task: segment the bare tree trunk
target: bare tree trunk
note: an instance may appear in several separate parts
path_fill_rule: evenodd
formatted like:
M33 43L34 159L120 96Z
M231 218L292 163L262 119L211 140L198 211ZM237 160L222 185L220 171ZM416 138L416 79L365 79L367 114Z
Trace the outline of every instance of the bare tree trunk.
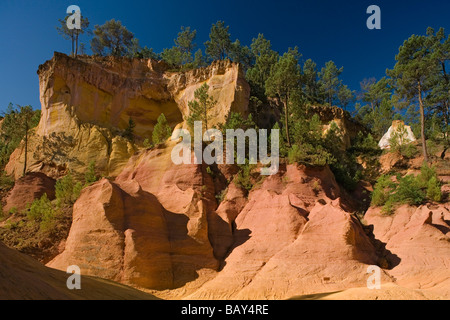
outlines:
M78 42L79 36L79 32L77 29L76 34L76 42L75 53L75 57L77 57L78 51Z
M425 132L425 116L423 100L422 95L422 86L420 81L419 80L418 85L419 100L420 110L421 130L422 149L423 151L424 161L428 163L429 161L428 157L426 141Z
M205 127L205 131L209 130L208 129L208 123L207 110L207 106L205 103L204 110L204 115Z
M285 101L285 126L286 134L287 138L288 146L291 147L291 145L289 133L288 119L289 115L288 110L288 96L286 96Z
M74 31L72 29L71 32L71 39L72 43L71 54L72 58L74 55L74 37L75 39L74 35Z
M25 137L25 156L24 161L23 176L25 176L26 175L27 163L28 144L28 119L25 119L25 130L26 128Z
M449 123L449 102L448 98L445 102L444 100L444 110L445 128L444 137L447 142L448 140L448 128L447 130ZM445 61L441 61L441 64L445 81L448 87L450 84L450 82L449 77L446 71Z

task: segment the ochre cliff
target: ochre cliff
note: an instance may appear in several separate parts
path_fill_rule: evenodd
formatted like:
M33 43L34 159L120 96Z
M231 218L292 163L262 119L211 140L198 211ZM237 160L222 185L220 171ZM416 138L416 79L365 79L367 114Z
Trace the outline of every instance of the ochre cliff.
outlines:
M256 171L249 174L254 187L248 192L239 182L237 165L208 166L200 164L175 165L170 158L175 140L146 150L139 146L143 139L150 137L157 117L164 112L172 128L184 126L189 113L188 102L194 99L194 91L206 82L211 87L209 92L217 101L217 106L211 110L212 124L223 123L231 111L247 114L249 88L238 65L226 61L216 62L206 68L184 72L170 72L163 63L151 60L136 60L92 57L75 59L56 53L54 57L39 68L42 111L41 121L30 137L27 164L37 182L31 186L26 177L20 180L14 191L24 202L50 191L45 186L69 171L82 176L89 162L95 161L97 170L106 177L84 189L73 207L73 218L70 232L59 253L47 266L64 271L71 265L78 265L83 276L96 276L147 290L158 297L170 299L283 299L317 293L340 292L336 295L379 297L367 289L368 266L381 266L382 297L450 298L448 278L450 249L448 204L425 205L418 208L404 206L392 217L382 215L378 208L371 208L362 222L355 213L351 197L337 182L329 167L314 167L281 162L279 173L262 178ZM319 115L325 130L333 120L342 129L343 146L348 147L352 138L362 129L339 108L312 107L313 112ZM7 172L21 177L24 163L24 143L12 154ZM136 124L134 143L121 136L131 117ZM55 287L61 286L42 274L60 275L41 266L38 276ZM0 259L10 254L0 244ZM135 291L126 291L133 298ZM10 199L8 205L18 205Z
M159 61L106 57L89 57L74 59L60 53L55 53L54 57L39 67L40 98L42 107L41 120L29 142L28 148L27 171L41 171L53 177L58 177L69 169L75 172L82 173L90 161L95 161L97 169L106 176L117 176L130 157L136 150L135 146L120 135L128 125L130 117L136 125L133 131L137 142L151 137L154 125L160 114L164 113L172 129L189 115L188 101L194 100L194 91L206 82L210 87L209 94L218 102L210 112L213 119L212 125L224 122L227 116L233 111L245 114L247 112L250 89L239 66L229 61L217 61L208 67L185 72L169 72L166 65ZM6 168L7 173L19 177L23 170L25 153L24 142L12 156Z

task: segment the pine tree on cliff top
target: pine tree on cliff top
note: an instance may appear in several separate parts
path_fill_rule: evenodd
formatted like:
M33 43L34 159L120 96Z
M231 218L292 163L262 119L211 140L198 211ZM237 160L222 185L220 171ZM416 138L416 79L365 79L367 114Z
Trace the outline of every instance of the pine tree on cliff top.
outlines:
M265 88L267 96L272 97L278 97L282 102L284 106L285 116L285 128L288 145L291 146L289 131L289 104L291 95L300 88L301 72L298 62L299 54L296 47L294 50L291 49L281 57L280 57L278 61L274 66L268 79L267 79Z
M210 33L210 40L205 43L207 57L211 60L222 60L226 58L230 51L232 45L229 30L229 26L225 27L224 21L217 21L217 23L212 25Z
M66 40L71 40L72 45L71 48L71 55L76 57L78 55L79 45L79 36L85 33L90 33L90 31L88 30L90 23L87 17L81 16L81 29L74 29L70 30L67 26L67 20L71 15L67 15L64 19L59 19L60 26L57 26L56 28L59 34Z
M91 48L94 54L102 55L111 55L116 57L120 57L125 56L128 52L132 50L133 46L133 41L134 35L119 21L113 20L107 21L103 26L96 25L93 32L94 36L91 41Z

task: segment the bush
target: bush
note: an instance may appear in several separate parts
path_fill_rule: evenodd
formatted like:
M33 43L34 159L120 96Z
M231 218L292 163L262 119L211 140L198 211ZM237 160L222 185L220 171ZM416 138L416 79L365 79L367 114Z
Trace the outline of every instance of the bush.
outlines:
M429 167L427 163L425 162L424 162L421 168L421 172L420 173L417 177L417 180L421 188L425 188L428 186L428 182L434 177L438 178L435 170L433 167Z
M72 176L70 172L65 176L58 180L55 186L55 192L56 198L60 204L73 204L78 198L81 192L82 186L80 182L75 183Z
M410 159L414 158L417 154L418 153L417 149L412 143L400 146L398 150L401 154L403 156L409 159Z
M382 206L386 204L392 191L394 190L396 186L389 176L383 175L378 179L378 180L375 186L374 190L372 194L372 205L378 206Z
M399 183L395 191L391 196L394 203L406 204L413 205L419 205L425 200L426 196L417 180L413 175L408 175L400 179Z
M136 124L132 118L130 116L129 120L128 125L124 131L122 135L125 138L132 142L134 142L134 130L136 126Z
M7 172L2 172L2 174L0 176L0 189L8 190L12 188L14 185L14 180L9 177L6 173Z
M95 172L95 161L91 161L89 164L89 165L85 174L85 183L86 185L90 185L98 180L98 178Z
M354 142L353 143L352 149L356 151L359 154L377 154L381 151L379 147L377 142L370 133L366 136L360 131L357 136Z
M372 205L379 206L383 206L383 212L387 214L391 214L397 204L419 205L426 200L434 201L438 202L442 200L442 196L440 183L434 168L430 168L425 162L421 169L421 173L416 177L412 175L408 175L402 178L397 178L398 182L396 183L392 181L390 176L386 176L384 175L379 178L372 194Z
M29 210L27 214L28 219L36 222L40 224L40 231L45 232L51 231L55 227L58 222L58 219L61 215L59 210L53 206L51 201L50 201L45 193L41 198L34 201L31 205Z
M237 176L235 183L239 186L248 191L250 191L253 187L253 185L251 177L251 172L255 166L256 165L251 165L247 163L244 165L239 165L240 169L241 169Z
M153 144L157 145L163 143L171 136L172 132L172 130L168 123L164 114L161 114L158 118L152 134L152 138Z
M336 161L331 154L325 149L320 145L314 146L308 143L300 145L293 145L291 149L288 152L288 162L292 164L295 163L304 163L312 165L323 166L334 163Z
M47 194L44 194L40 199L36 199L31 205L29 210L27 214L27 216L30 220L39 221L40 221L46 212L54 210L53 209L53 208L50 200L48 199Z
M427 187L427 198L431 200L436 202L440 202L442 200L442 196L440 183L438 179L436 177L432 177L429 181Z
M144 140L143 145L145 148L151 148L152 146L152 144L148 138Z

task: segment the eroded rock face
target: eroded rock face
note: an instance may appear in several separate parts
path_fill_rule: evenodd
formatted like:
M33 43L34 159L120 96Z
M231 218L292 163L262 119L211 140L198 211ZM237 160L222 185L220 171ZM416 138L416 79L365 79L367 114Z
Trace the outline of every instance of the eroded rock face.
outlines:
M219 263L214 254L212 245L209 240L209 229L229 231L214 212L215 201L213 191L208 194L202 186L212 184L211 178L202 171L202 165L189 165L177 167L170 162L170 148L150 150L132 157L129 164L114 183L105 179L84 190L74 207L73 224L63 253L50 262L49 266L64 270L68 265L75 264L79 265L85 273L150 289L171 289L180 287L196 279L201 269L217 270Z
M151 139L153 128L160 114L164 113L172 128L181 123L189 116L188 102L194 99L194 91L206 82L210 87L209 94L218 102L210 112L213 118L212 125L224 122L231 111L247 113L250 89L239 66L229 61L217 61L209 67L185 72L168 72L164 63L151 60L116 58L81 57L74 59L60 53L55 53L54 57L39 67L40 97L42 108L41 120L29 142L28 151L28 171L42 171L55 178L69 170L82 173L91 160L96 162L97 170L108 176L117 176L130 157L136 150L128 140L119 136L127 126L130 118L135 122L134 134L137 140ZM19 177L24 165L24 143L14 152L6 169L7 173Z
M406 206L399 207L392 216L384 216L379 208L371 208L364 217L368 224L373 226L375 238L385 244L391 255L387 256L392 269L388 271L391 276L395 277L397 284L408 288L423 289L446 297L450 297L450 280L449 276L450 260L450 209L448 204L433 205L429 204L418 208Z
M63 270L69 265L78 264L86 274L98 276L149 289L171 289L183 287L182 293L175 291L171 297L222 299L235 298L250 299L285 298L304 293L332 291L365 284L367 266L376 263L377 259L374 248L357 220L342 208L339 199L341 192L329 168L316 169L290 165L283 167L277 175L266 178L260 186L251 191L248 197L232 182L228 188L228 192L220 206L215 202L213 181L201 165L171 165L169 149L154 149L133 156L121 175L113 182L103 180L84 190L74 209L73 225L64 252L48 265ZM204 268L216 272L216 276L205 284L190 288L185 286L201 275Z
M73 224L63 253L50 262L48 266L63 270L72 265L78 265L81 269L83 274L93 275L137 286L164 289L171 287L173 282L171 259L170 240L165 217L166 213L154 196L143 191L137 183L130 182L122 188L104 178L103 180L84 190L74 207L73 216Z
M351 140L357 137L358 132L365 132L366 130L362 125L354 120L348 112L340 108L332 106L311 106L310 109L311 112L318 115L323 125L323 133L326 134L329 130L333 122L336 124L339 129L340 133L339 137L342 143L341 147L344 150L348 149L351 145Z
M45 194L52 201L55 197L55 185L56 181L42 173L28 173L27 175L17 180L14 186L6 200L6 206L3 208L6 213L15 208L19 213L28 207L34 200L39 199Z
M266 178L261 187L251 192L247 203L234 221L233 236L234 242L224 262L224 267L217 276L188 297L196 299L285 299L299 293L324 292L333 291L352 286L365 285L367 265L375 263L376 257L374 249L358 222L341 208L339 199L340 191L329 169L311 169L289 165L277 175ZM318 186L313 190L312 185Z

